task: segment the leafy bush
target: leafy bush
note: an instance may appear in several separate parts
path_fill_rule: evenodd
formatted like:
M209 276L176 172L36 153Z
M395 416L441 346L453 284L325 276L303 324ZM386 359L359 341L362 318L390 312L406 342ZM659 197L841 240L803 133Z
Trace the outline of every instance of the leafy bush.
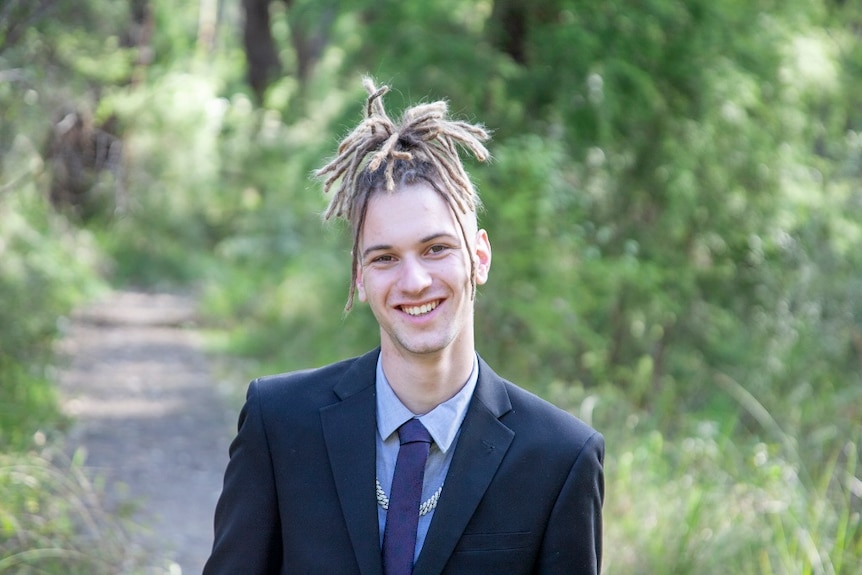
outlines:
M89 235L70 227L53 213L32 180L20 188L0 198L0 323L4 327L0 332L0 448L4 451L26 446L36 431L54 429L59 418L54 387L48 367L53 361L53 343L61 324L60 319L71 310L72 306L99 288L100 283L93 272L99 268L97 252Z

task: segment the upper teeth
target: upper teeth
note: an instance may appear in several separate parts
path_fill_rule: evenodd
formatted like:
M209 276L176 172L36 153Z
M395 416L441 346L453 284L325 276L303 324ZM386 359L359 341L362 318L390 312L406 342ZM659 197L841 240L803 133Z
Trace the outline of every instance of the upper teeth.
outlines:
M408 307L403 307L403 310L410 315L415 316L427 313L431 311L436 308L439 302L435 301L435 302L428 303L420 306Z

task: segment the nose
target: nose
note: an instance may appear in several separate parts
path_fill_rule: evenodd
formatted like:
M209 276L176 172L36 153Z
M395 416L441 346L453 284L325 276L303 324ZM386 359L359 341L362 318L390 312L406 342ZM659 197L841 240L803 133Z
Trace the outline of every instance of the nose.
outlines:
M432 281L431 275L422 261L417 258L410 257L402 259L402 264L400 268L399 287L403 292L414 294L419 293L431 285Z

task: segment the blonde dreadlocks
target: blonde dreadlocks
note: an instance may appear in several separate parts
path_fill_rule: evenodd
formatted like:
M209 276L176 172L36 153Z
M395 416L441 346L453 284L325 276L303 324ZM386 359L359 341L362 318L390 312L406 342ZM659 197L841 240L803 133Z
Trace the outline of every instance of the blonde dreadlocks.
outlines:
M465 214L476 212L481 204L479 197L460 160L458 146L466 148L480 161L487 161L490 155L482 142L489 138L488 132L481 126L448 119L448 106L444 100L415 106L405 110L399 123L392 122L384 109L382 98L389 90L388 86L376 87L370 78L363 78L363 84L368 92L364 120L340 143L336 157L314 173L323 181L324 194L335 189L323 219L342 218L351 224L353 234L352 275L346 311L352 308L359 262L358 244L370 195L379 191L394 192L397 185L406 185L422 180L432 186L450 205L461 229L466 245L470 245L462 219ZM475 264L471 256L471 283L474 296L476 291Z

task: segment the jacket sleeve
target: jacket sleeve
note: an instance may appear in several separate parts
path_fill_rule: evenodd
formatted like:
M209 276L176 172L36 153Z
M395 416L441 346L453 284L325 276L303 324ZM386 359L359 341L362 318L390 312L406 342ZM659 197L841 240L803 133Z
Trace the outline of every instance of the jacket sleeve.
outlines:
M604 454L604 438L597 432L588 439L574 463L554 505L541 547L535 573L543 575L598 575L601 570L602 544L602 509L604 494L603 462Z
M216 507L214 525L214 542L212 552L204 568L204 575L234 574L241 573L250 575L279 573L282 561L281 542L277 495L269 446L262 415L258 381L253 381L249 387L245 404L240 412L237 435L230 446L230 459L225 472L223 490Z

